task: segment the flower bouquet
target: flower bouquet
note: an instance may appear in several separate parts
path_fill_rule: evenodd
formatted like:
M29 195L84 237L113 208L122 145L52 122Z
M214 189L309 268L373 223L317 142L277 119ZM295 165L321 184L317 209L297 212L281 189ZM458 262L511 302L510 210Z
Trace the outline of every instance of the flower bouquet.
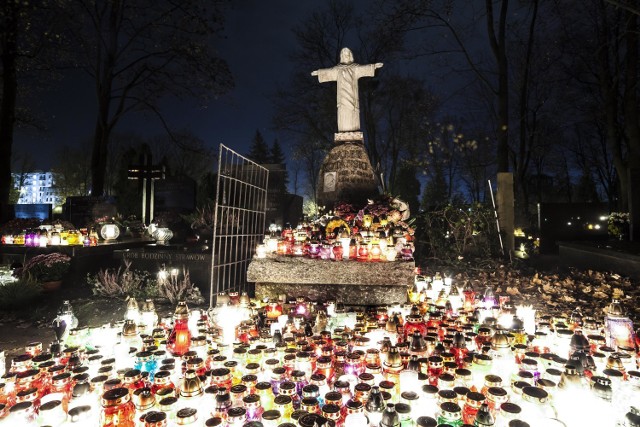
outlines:
M59 281L63 279L70 269L71 259L69 256L58 252L54 252L49 254L42 254L34 257L27 261L23 267L15 270L14 275L21 279L29 279L36 282L42 283Z
M611 212L608 219L608 231L611 236L618 239L623 240L628 236L629 226L629 213L623 212Z

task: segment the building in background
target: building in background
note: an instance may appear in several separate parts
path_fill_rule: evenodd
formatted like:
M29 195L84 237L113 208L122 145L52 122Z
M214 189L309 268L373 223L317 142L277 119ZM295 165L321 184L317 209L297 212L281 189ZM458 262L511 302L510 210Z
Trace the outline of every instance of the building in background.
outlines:
M58 196L54 187L54 178L53 173L49 172L36 171L19 174L13 174L14 187L18 190L20 194L17 204L50 204L54 206L58 204Z

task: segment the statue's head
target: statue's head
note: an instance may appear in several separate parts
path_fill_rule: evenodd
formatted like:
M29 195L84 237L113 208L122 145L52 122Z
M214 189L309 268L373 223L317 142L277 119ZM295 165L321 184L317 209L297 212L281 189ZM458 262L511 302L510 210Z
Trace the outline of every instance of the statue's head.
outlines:
M352 51L348 48L347 49L346 47L341 50L340 55L340 63L346 65L350 64L354 62Z

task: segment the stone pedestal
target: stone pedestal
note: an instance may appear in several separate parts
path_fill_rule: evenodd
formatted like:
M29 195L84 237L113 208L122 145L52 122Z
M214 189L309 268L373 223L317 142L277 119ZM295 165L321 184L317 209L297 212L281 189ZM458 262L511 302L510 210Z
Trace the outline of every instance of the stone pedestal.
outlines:
M498 184L496 200L498 216L501 230L503 234L503 241L505 254L511 254L515 246L515 239L514 235L515 223L514 200L513 173L498 173L497 180Z
M255 283L255 298L274 298L283 293L289 298L304 297L313 301L322 301L333 300L348 305L383 305L397 302L406 303L408 288L414 281L415 262L370 262L321 260L297 257L270 256L264 259L254 258L248 267L247 280Z
M332 210L336 202L343 201L357 205L365 205L367 199L374 197L379 194L377 181L366 151L362 142L352 141L350 142L342 142L332 148L325 159L320 169L317 190L317 201L319 206L323 206L328 210ZM361 136L361 132L352 132L356 134ZM352 139L357 138L353 134ZM335 134L337 139L339 134Z

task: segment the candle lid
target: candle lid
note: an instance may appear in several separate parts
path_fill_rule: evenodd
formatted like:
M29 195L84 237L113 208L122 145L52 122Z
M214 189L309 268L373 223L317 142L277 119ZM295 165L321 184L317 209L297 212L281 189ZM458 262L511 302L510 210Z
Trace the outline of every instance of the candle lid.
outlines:
M457 394L455 391L451 390L439 390L438 393L439 398L443 400L444 401L448 401L455 402L457 399Z
M428 384L426 384L422 386L422 392L430 396L435 396L438 392L438 387L434 385Z
M319 425L324 421L322 416L319 415L314 413L311 413L303 415L298 419L298 424L302 427L314 427L314 425Z
M143 411L151 408L155 403L155 396L151 393L151 389L147 387L136 389L133 393L133 398L136 409Z
M263 411L262 417L264 420L273 421L278 419L282 416L281 415L280 411L276 410L268 410L264 412Z
M213 417L208 419L204 422L205 427L219 427L223 422L222 418L218 417ZM252 422L244 424L245 427L248 427L250 423L252 427L262 427L262 423L260 423L257 421L252 421ZM259 426L255 424L252 423L256 423L260 425Z
M523 399L530 402L541 403L545 403L548 398L548 393L541 388L537 387L523 387Z
M487 391L488 396L499 397L505 397L507 396L507 392L504 388L498 387L489 387Z
M520 406L514 403L509 402L505 402L500 405L500 411L505 413L512 414L519 414L522 410Z
M32 407L33 405L31 401L26 401L24 402L20 402L13 405L9 410L9 412L14 413L23 413L29 411Z
M61 405L61 401L59 400L51 400L41 405L39 409L42 413L42 411L46 411L53 410L57 408Z
M395 405L395 409L398 414L409 414L411 411L411 407L409 404L403 403L398 403L396 404Z
M102 406L105 407L115 406L129 402L130 398L129 389L122 387L118 387L107 391L103 393L102 400Z
M440 403L440 407L444 417L459 417L461 412L461 409L459 405L453 402L445 402L441 404Z
M485 400L485 396L481 393L471 391L467 393L466 398L467 402L472 402L476 403L478 407Z
M274 398L274 404L283 406L288 405L292 403L292 399L289 395L280 394Z
M243 407L232 407L234 408L230 408L227 412L227 414L229 418L244 418L247 412L245 408Z
M91 416L92 407L89 405L82 405L71 408L68 412L68 416L71 423L85 423L87 419Z
M197 420L197 410L194 408L181 408L176 414L176 421L178 425L185 425L193 423Z
M422 427L436 427L438 423L437 422L434 418L427 416L421 416L416 419L416 422L417 426Z
M144 416L145 427L161 426L166 425L165 420L166 422L167 414L160 411L152 411L147 413L145 417Z

